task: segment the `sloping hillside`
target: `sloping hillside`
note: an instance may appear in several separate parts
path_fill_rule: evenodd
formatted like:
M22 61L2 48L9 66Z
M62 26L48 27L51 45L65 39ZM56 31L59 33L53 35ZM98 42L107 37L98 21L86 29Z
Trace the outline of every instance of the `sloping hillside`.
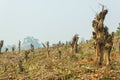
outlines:
M74 53L71 51L71 47L68 45L69 46L64 45L60 47L59 47L59 51L58 48L58 47L51 47L50 50L50 55L51 56L47 57L47 52L45 48L36 49L34 53L32 52L28 54L28 58L27 61L24 54L28 52L22 51L21 51L20 55L18 52L12 53L13 52L9 52L2 54L0 54L0 80L120 80L120 55L118 51L116 50L112 50L111 57L111 65L109 66L104 66L100 67L96 66L95 61L94 63L95 55L94 50L92 46L92 42L90 41L87 43L79 44L79 53ZM61 51L61 54L58 52ZM22 64L21 66L20 68L20 64ZM23 70L23 71L21 70L22 68Z

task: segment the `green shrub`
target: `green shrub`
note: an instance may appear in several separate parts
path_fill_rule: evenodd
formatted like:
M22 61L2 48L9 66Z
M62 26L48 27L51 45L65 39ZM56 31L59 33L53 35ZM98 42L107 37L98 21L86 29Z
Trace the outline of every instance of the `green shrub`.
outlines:
M67 80L73 77L73 74L69 74L65 75L65 80Z
M84 53L80 48L79 53L83 55Z
M78 61L78 57L76 55L72 55L71 58L72 60L77 61Z

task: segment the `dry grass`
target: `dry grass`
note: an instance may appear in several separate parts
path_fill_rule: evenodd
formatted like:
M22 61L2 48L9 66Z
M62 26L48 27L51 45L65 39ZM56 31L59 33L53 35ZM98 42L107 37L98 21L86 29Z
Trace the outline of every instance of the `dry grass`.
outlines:
M47 57L47 52L45 48L43 48L35 50L34 57L33 56L31 52L28 56L28 60L26 61L24 57L25 57L25 55L24 51L21 51L20 55L18 52L14 53L12 53L8 52L0 55L0 80L10 80L8 79L15 80L101 80L119 80L120 78L120 58L118 52L112 52L112 58L111 56L112 61L111 62L111 66L107 66L97 67L94 63L94 59L95 55L94 51L91 47L91 43L87 44L85 43L81 45L81 50L79 50L79 53L75 54L70 52L71 47L65 48L65 46L60 47L61 53L61 58L58 57L58 49L56 48L50 48L50 55L51 56ZM24 71L22 72L20 72L18 64L19 59L23 61L22 67L23 65Z

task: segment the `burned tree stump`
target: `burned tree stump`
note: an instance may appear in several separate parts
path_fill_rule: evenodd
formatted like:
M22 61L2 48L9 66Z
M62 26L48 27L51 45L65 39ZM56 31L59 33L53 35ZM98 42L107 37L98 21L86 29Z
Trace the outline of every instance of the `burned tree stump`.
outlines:
M31 52L34 52L34 45L32 44L30 44L30 48Z
M25 51L25 54L24 56L26 63L27 61L29 57L28 58L29 51Z
M97 15L94 20L93 19L92 25L94 29L93 36L94 42L94 46L96 54L96 60L97 64L102 65L103 63L103 58L104 60L103 56L106 55L107 55L107 58L105 58L107 62L106 61L107 66L110 62L110 55L111 49L113 45L113 36L114 38L113 32L111 35L108 31L108 30L107 26L104 26L104 21L105 17L108 12L108 10L103 8L105 7L103 5L102 11L98 14Z
M47 50L47 57L51 56L50 55L49 43L49 41L47 41L45 46L44 42L43 44L42 42L43 47Z
M0 43L0 52L1 54L1 50L3 46L4 40L1 40Z
M21 48L21 41L19 39L18 48L20 54Z
M78 41L79 39L78 34L75 34L72 39L71 45L72 49L72 51L75 51L73 52L78 53Z
M57 53L58 56L56 56L60 59L61 59L62 53L61 46L62 48L63 44L62 45L60 40L58 44L57 43L57 47L56 47L58 52Z
M23 65L22 67L23 61L21 60L19 60L18 63L19 72L23 72L24 70Z
M12 48L12 52L14 53L15 49L14 45Z
M120 41L119 43L119 47L118 45L119 51L119 55L120 53Z
M35 54L34 50L34 46L31 42L30 46L29 53L31 52L32 53L32 57L36 56L33 54Z

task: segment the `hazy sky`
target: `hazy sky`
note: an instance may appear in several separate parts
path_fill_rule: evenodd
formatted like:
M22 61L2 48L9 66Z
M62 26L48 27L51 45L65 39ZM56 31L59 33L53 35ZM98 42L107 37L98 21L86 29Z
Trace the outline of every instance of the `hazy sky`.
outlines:
M100 5L98 4L101 3L105 5L105 6L109 11L108 15L106 16L106 20L105 24L109 27L109 31L115 31L118 26L118 24L120 21L120 0L0 0L0 40L4 39L3 40L5 41L5 45L10 44L8 45L15 44L20 40L22 41L26 36L33 36L38 39L39 39L40 42L44 42L49 41L52 43L55 43L59 41L60 40L62 41L71 40L72 36L77 33L79 34L80 38L83 37L86 39L87 39L91 38L92 34L91 34L93 29L91 25L97 11L98 13L101 9Z

